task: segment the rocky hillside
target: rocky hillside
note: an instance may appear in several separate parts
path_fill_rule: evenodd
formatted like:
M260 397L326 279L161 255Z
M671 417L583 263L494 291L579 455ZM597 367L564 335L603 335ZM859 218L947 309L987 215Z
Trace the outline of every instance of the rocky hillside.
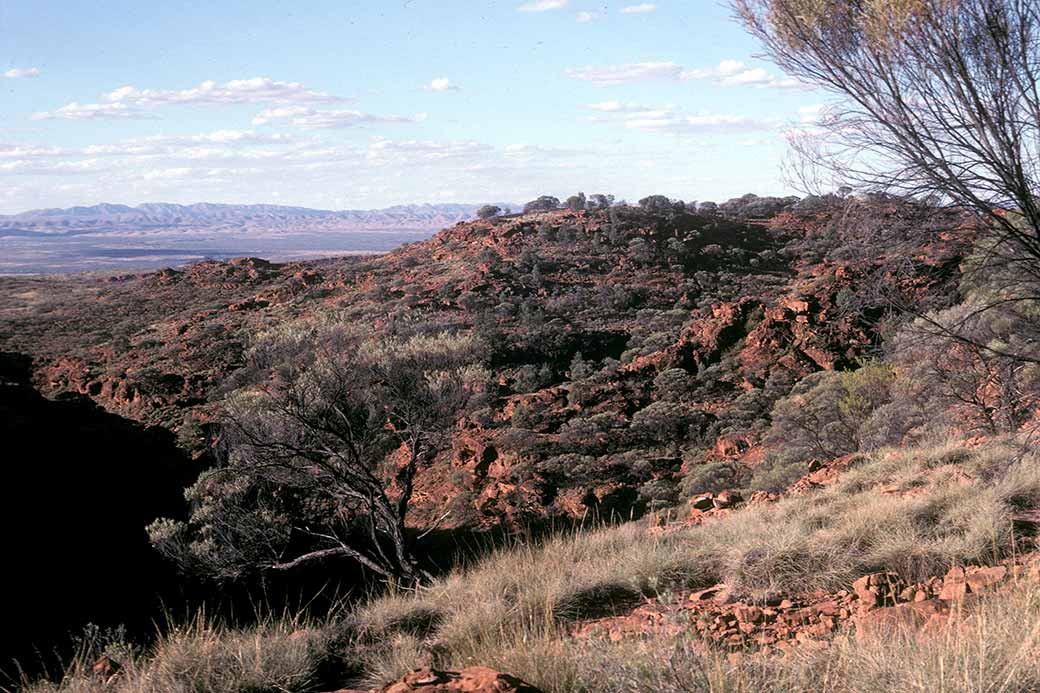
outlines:
M967 246L957 216L930 214L928 223L949 227L948 241L926 244L914 241L920 218L914 207L883 200L837 203L833 208L789 209L769 220L745 221L673 210L652 212L630 207L578 212L559 211L464 223L378 258L278 264L251 258L118 277L0 279L0 348L33 357L36 383L49 397L68 392L86 395L114 413L176 432L181 445L198 457L211 446L220 400L234 385L246 349L265 329L331 315L378 332L416 326L477 333L497 385L487 405L458 423L452 444L419 479L417 524L449 508L448 526L523 524L535 519L638 514L679 501L691 468L721 460L754 467L771 408L800 378L813 371L848 367L875 352L883 331L899 320L900 301L912 299L917 307L942 307L956 300L957 268ZM886 235L870 247L856 247L833 220L869 216Z

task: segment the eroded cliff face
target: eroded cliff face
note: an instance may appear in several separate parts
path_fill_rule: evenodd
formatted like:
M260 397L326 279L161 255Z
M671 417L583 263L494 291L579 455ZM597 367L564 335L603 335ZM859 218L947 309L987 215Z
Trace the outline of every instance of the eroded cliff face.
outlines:
M108 278L2 279L0 347L34 356L36 384L50 397L66 392L86 395L111 412L176 432L180 445L199 456L212 442L222 396L233 386L247 346L274 326L328 312L377 333L410 323L478 333L485 341L494 384L487 406L459 420L451 444L419 478L415 524L428 524L449 510L446 526L485 526L543 518L635 513L678 498L678 480L691 461L723 457L752 464L772 405L801 377L816 370L848 367L872 351L903 301L922 307L947 305L956 299L957 267L969 244L954 216L930 222L950 224L946 241L915 242L909 216L893 203L873 203L877 223L898 232L900 244L860 248L844 239L833 210L785 213L765 224L688 214L660 216L627 207L591 212L557 212L464 223L378 258L275 264L254 258L194 264L186 269ZM912 262L893 263L896 252Z

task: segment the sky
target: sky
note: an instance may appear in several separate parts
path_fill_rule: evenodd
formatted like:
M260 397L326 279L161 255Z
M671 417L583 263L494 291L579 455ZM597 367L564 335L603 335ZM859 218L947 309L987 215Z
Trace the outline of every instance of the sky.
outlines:
M716 0L621 0L185 0L167 3L132 0L0 0L0 213L100 203L176 202L271 203L331 209L363 209L410 203L524 201L542 194L609 193L631 201L652 193L688 200L722 200L752 191L761 195L790 193L781 173L787 133L814 119L824 98L755 57L758 47Z

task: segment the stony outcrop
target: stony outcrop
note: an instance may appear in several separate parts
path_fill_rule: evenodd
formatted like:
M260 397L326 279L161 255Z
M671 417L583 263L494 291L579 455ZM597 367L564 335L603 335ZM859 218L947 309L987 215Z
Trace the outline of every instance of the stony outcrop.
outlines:
M738 599L725 583L689 593L676 600L653 598L626 614L583 622L573 627L575 637L603 637L613 640L651 635L678 635L692 630L703 644L739 651L750 649L783 652L797 646L822 646L831 637L844 630L855 629L857 633L869 633L893 626L918 629L938 629L946 624L953 604L975 595L1013 586L1023 580L1040 581L1040 556L1026 556L1018 561L992 566L953 567L943 576L912 584L893 572L882 572L866 575L853 582L852 589L773 598L765 603L752 603Z

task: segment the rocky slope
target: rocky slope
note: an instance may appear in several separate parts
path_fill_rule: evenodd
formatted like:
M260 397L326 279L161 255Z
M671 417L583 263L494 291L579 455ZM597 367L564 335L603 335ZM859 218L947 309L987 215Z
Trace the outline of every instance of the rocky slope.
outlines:
M556 517L637 513L679 499L679 480L691 465L725 458L753 464L771 405L807 372L849 366L875 349L887 320L897 319L893 298L913 299L919 307L952 302L958 264L967 246L954 215L931 220L951 228L948 242L913 247L914 263L895 263L914 239L915 216L900 204L863 202L900 242L853 253L834 220L838 210L787 211L766 224L685 213L652 213L627 207L591 212L556 212L461 224L377 258L279 264L249 258L112 278L0 279L0 347L34 357L36 383L51 396L64 392L87 395L112 412L177 432L182 445L197 455L206 453L213 418L251 339L272 326L329 312L379 332L405 323L476 332L484 338L497 389L490 405L459 422L452 446L419 480L417 523L448 506L451 526L483 526Z

